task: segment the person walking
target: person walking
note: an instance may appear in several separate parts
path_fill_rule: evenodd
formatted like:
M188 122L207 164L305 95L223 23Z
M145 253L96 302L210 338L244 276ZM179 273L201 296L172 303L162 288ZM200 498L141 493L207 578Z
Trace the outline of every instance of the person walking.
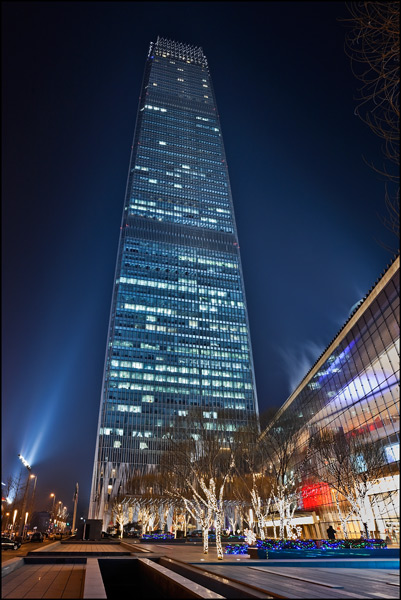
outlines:
M331 524L327 530L328 539L331 540L335 540L336 533Z

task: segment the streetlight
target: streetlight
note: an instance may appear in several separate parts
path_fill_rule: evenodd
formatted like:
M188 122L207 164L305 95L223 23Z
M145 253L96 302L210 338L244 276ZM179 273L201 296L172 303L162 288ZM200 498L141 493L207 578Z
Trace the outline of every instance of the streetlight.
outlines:
M34 485L33 489L29 503L28 508L30 514L32 515L34 507L34 500L36 488L37 480L37 475L31 474L30 477L30 479L34 479Z
M83 540L87 539L85 538L86 532L86 519L84 517L80 517L80 521L81 519L83 522L82 539Z
M19 535L23 537L24 537L25 527L24 520L23 516L25 512L27 497L30 479L30 476L28 475L24 494L22 507L20 521L21 525L20 523ZM20 459L23 464L28 470L29 473L31 471L31 467L24 457L20 454L18 454L19 459Z
M78 497L79 487L77 481L76 486L76 487L74 495L74 506L73 515L72 532L73 536L75 534L76 516L77 507Z
M15 509L13 513L12 530L13 535L14 533L14 527L16 519L17 513L18 513L18 509Z
M56 497L54 493L51 493L50 496L51 497L53 498L52 511L52 518L54 519L55 503L55 501Z
M59 521L61 514L60 508L63 504L61 500L57 502L57 509L55 506L55 494L50 494L53 498L53 528L58 527L59 525Z
M36 488L37 480L37 475L31 474L31 476L30 477L35 479L34 484L33 493L32 491L31 500L31 505L33 510L33 508L34 500Z
M7 531L8 529L8 525L10 514L10 512L6 512L5 514L6 518L6 523L4 527L4 530Z

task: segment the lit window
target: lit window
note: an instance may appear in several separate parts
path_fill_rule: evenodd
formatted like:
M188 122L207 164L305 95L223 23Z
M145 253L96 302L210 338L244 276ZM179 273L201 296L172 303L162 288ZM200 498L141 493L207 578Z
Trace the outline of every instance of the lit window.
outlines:
M121 442L119 441L115 441L114 444L114 448L120 448L121 446Z
M140 449L142 450L148 448L148 445L146 443L142 442L140 442Z
M182 188L182 185L178 184L174 184L174 187L177 188Z
M150 184L151 183L156 184L157 182L157 180L153 179L150 179L148 180Z
M399 443L395 443L385 447L385 453L387 458L387 462L389 463L397 461L399 461L400 449Z

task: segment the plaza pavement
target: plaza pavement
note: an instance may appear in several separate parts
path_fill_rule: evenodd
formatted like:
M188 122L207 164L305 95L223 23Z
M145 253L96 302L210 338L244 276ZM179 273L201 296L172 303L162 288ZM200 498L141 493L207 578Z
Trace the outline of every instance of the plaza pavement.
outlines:
M349 558L347 568L333 566L345 562L333 559L322 566L314 566L310 559L306 568L304 560L252 560L246 555L237 556L225 555L223 560L218 560L215 546L211 547L208 554L204 556L201 544L143 544L138 541L124 540L121 544L56 542L29 554L39 563L24 563L24 558L16 558L4 562L2 566L2 598L106 598L97 559L102 556L116 559L134 557L148 558L166 557L193 565L197 568L247 585L269 597L292 598L383 598L395 599L399 597L399 570L392 568L380 568L386 559L364 559L365 568L358 568L361 561ZM367 568L369 563L377 568ZM72 564L71 559L78 561Z

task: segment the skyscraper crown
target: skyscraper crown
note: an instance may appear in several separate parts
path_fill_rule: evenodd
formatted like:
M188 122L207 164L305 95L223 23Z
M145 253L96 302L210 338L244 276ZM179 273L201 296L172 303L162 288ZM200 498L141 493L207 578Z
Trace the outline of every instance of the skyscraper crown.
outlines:
M149 50L149 57L153 54L160 56L170 57L201 65L207 68L207 60L202 48L164 38L158 37L156 42L151 42Z

